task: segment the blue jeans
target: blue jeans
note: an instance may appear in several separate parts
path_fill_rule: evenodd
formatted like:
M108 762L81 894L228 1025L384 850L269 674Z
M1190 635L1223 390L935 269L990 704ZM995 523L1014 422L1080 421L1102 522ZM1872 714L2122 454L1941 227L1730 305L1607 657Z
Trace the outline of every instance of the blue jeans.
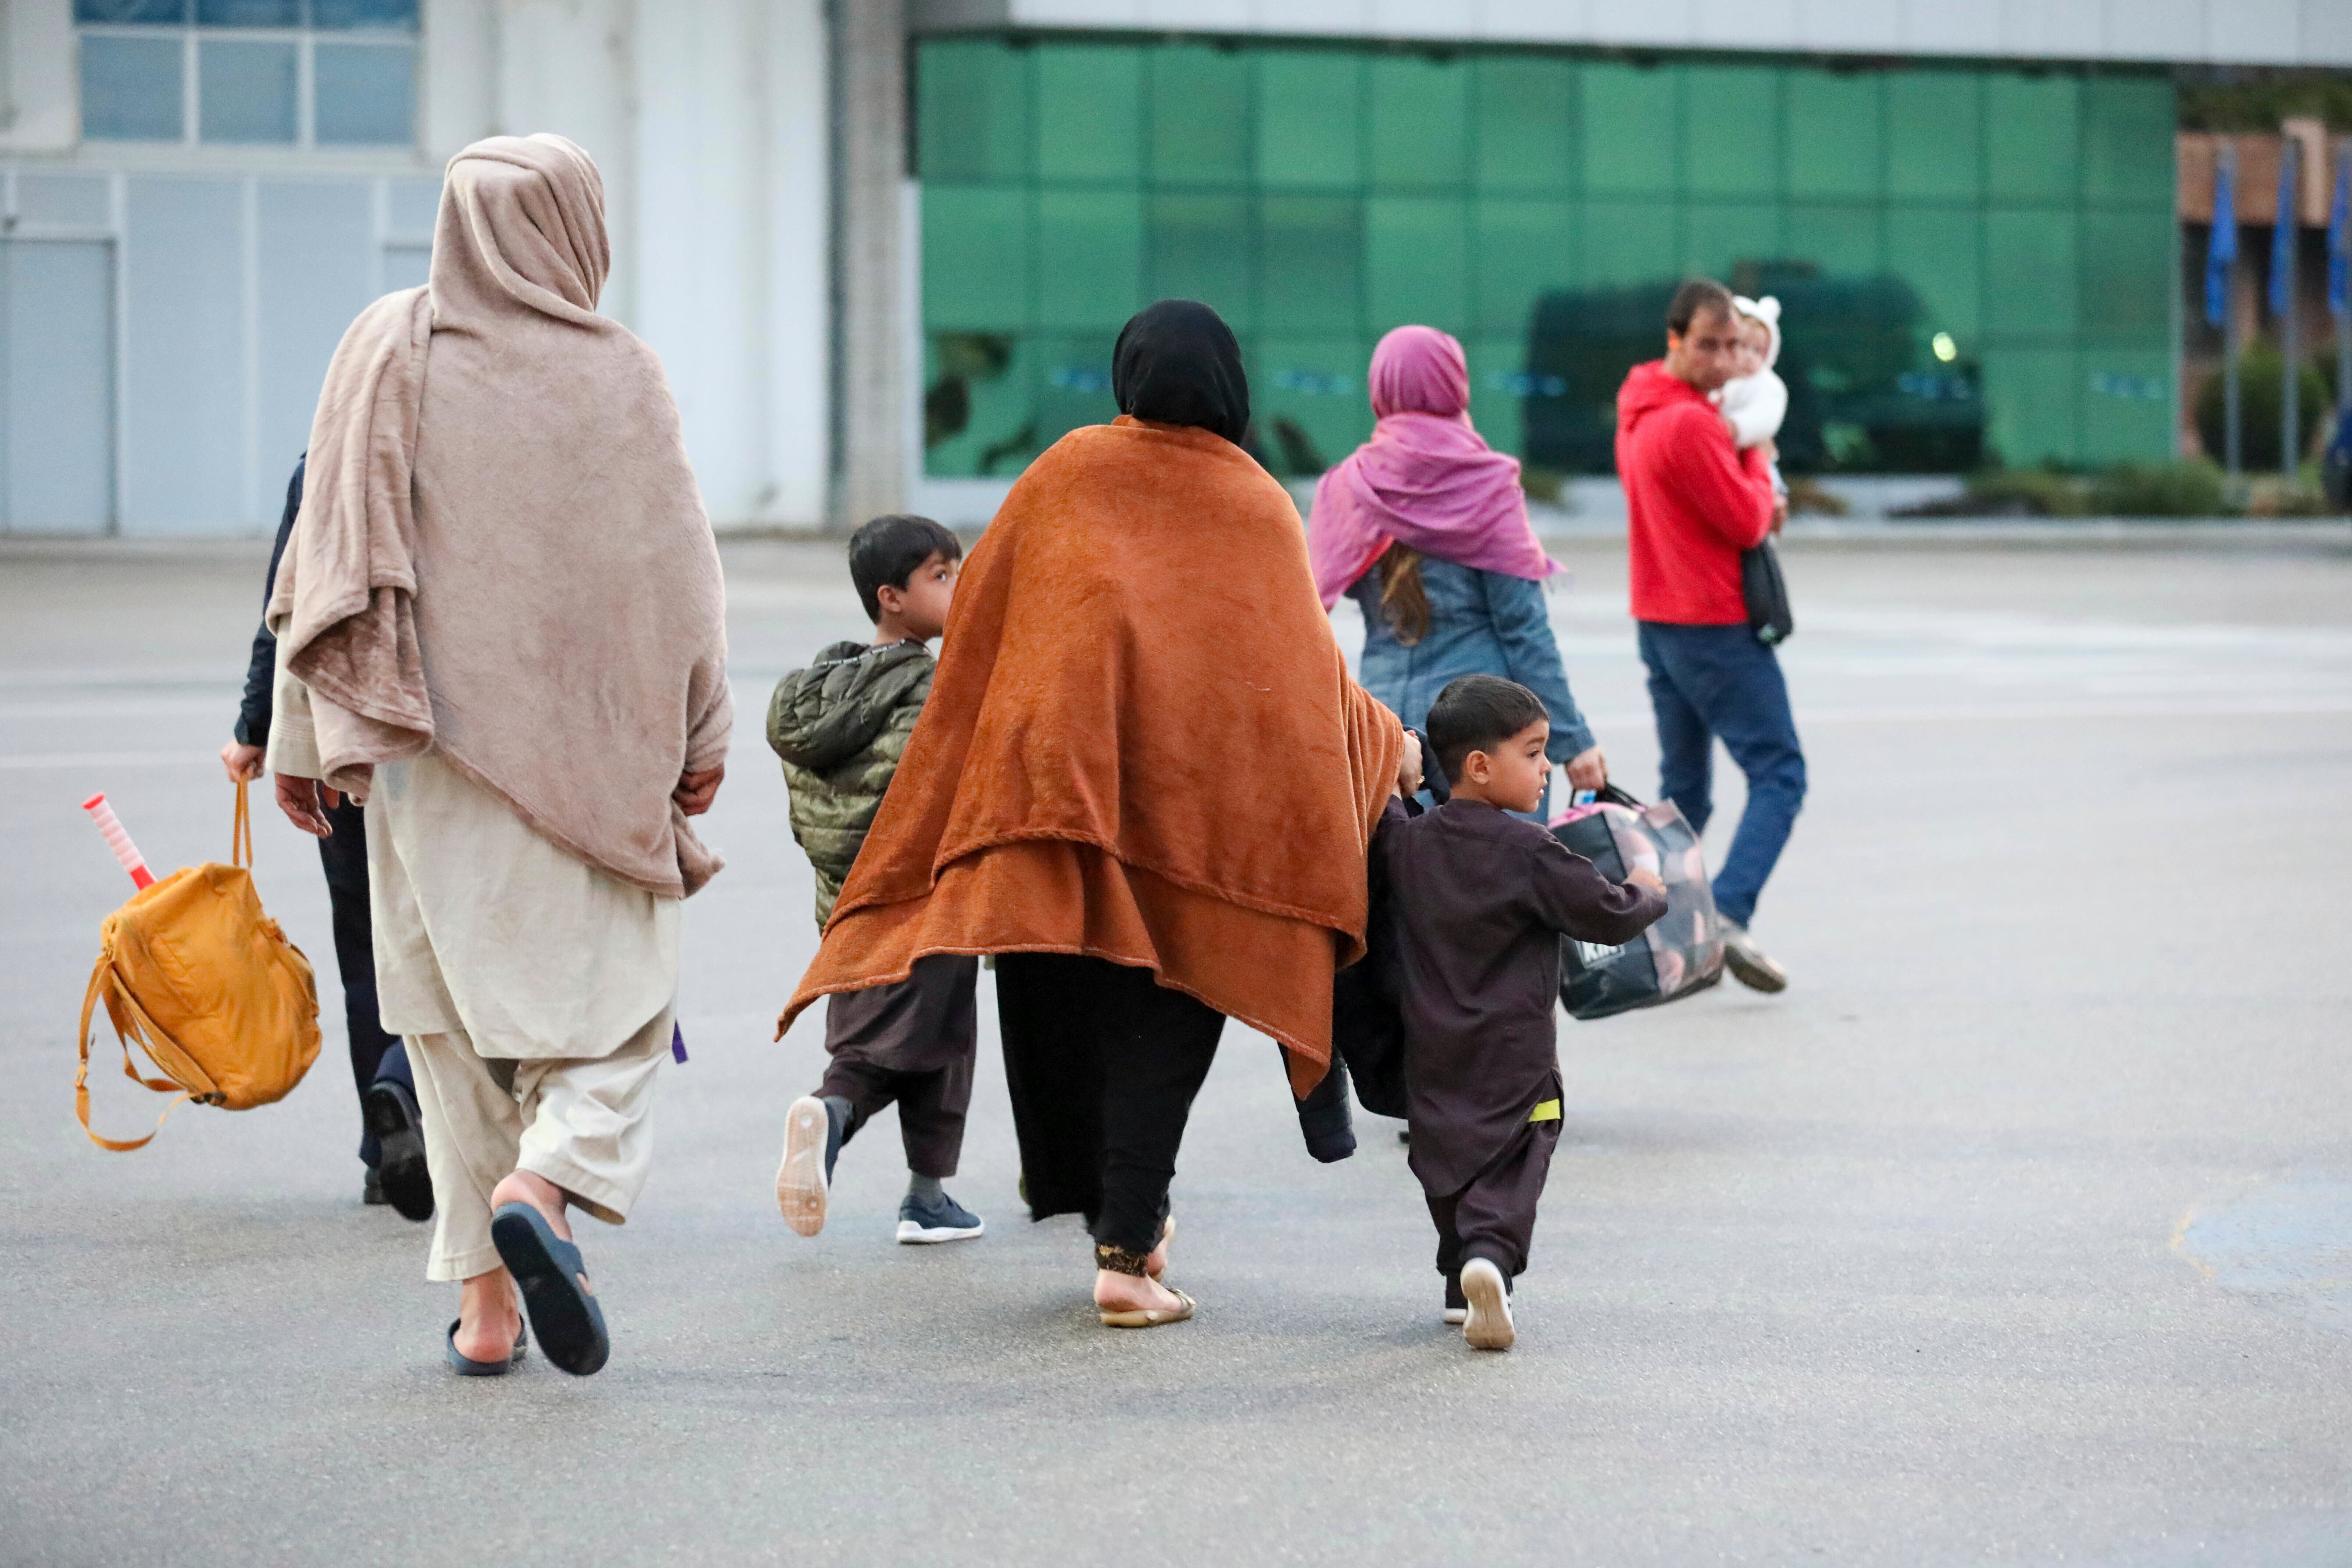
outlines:
M1676 805L1696 830L1703 831L1711 815L1712 742L1719 736L1748 783L1748 799L1727 855L1712 888L1717 909L1727 918L1745 926L1790 835L1806 791L1805 766L1777 656L1744 625L1704 626L1640 622L1637 642L1646 668L1662 754L1662 794Z

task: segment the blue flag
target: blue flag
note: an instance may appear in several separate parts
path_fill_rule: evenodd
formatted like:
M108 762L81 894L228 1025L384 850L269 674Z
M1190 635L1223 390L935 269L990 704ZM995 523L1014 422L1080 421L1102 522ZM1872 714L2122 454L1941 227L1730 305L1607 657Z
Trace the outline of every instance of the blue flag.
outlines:
M2328 231L2328 303L2331 312L2338 316L2352 314L2352 144L2342 144L2338 148L2336 175Z
M2296 192L2299 144L2291 137L2282 139L2277 205L2275 210L2269 294L2270 311L2274 318L2284 318L2293 307L2290 282L2299 229L2299 204Z
M2228 291L2230 268L2238 257L2238 229L2234 204L2234 159L2225 148L2217 155L2211 229L2206 268L2206 312L2209 324L2219 328L2226 322L2229 308Z

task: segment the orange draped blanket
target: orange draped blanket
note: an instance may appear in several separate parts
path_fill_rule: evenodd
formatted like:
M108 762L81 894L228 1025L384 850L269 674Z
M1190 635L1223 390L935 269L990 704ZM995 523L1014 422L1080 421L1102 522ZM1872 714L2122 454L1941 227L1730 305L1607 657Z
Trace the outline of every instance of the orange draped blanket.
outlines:
M1019 479L962 570L929 699L811 964L780 1021L779 1035L819 996L904 979L923 954L1024 952L1082 953L1154 970L1158 980L1273 1037L1286 1049L1294 1090L1311 1089L1329 1062L1332 973L1364 951L1367 843L1402 757L1400 722L1352 681L1316 593L1299 519L1286 491L1240 448L1204 429L1121 419L1071 432Z

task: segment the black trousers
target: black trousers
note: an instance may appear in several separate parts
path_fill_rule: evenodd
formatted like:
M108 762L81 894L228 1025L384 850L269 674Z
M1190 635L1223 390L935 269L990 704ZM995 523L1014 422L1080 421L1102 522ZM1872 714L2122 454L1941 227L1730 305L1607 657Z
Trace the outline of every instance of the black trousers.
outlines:
M828 1001L826 1046L831 1058L818 1096L838 1096L851 1106L844 1145L875 1113L895 1102L909 1171L939 1180L956 1174L971 1098L976 1054L976 957L935 953L918 960L907 982L834 995Z
M1436 1269L1451 1279L1471 1257L1485 1257L1503 1269L1507 1278L1517 1278L1527 1267L1538 1207L1561 1128L1559 1121L1527 1125L1499 1156L1459 1192L1443 1196L1424 1195L1438 1235Z
M394 1080L415 1091L404 1043L383 1029L379 1018L373 949L368 868L363 810L346 797L327 814L334 832L319 845L330 896L333 941L344 999L348 1038L355 1088L360 1098L380 1079ZM381 1162L377 1142L362 1121L360 1157L371 1170Z
M1032 1218L1073 1212L1085 1215L1097 1243L1147 1253L1158 1241L1190 1107L1213 1060L1224 1017L1193 997L1158 984L1151 971L1073 954L1006 953L997 957L997 986L1009 1085Z

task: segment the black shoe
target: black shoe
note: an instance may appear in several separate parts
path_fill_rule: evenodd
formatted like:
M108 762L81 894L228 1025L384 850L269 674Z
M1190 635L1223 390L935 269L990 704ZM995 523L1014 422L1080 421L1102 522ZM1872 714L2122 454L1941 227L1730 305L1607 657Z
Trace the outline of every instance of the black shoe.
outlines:
M368 1206L383 1206L389 1205L378 1171L371 1166L365 1173L362 1199L364 1205Z
M378 1141L381 1152L376 1173L384 1200L406 1219L419 1223L434 1216L435 1202L426 1158L420 1110L408 1087L394 1079L379 1079L371 1085L362 1100L364 1121Z
M1459 1273L1445 1276L1444 1288L1444 1304L1441 1320L1446 1325L1458 1327L1465 1323L1468 1314L1468 1301L1462 1290Z
M926 1201L909 1194L902 1202L897 1231L897 1241L911 1245L934 1244L980 1237L984 1232L984 1222L942 1191L936 1201Z

